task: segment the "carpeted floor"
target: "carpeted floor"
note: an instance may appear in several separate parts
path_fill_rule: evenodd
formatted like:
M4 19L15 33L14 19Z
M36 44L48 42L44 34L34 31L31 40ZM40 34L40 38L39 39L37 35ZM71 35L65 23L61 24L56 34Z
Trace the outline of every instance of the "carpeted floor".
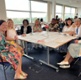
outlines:
M24 80L81 80L81 77L77 77L78 72L81 71L80 67L81 69L81 60L75 65L73 65L75 66L69 69L59 69L59 72L56 72L55 69L49 67L43 64L41 65L39 61L38 63L38 59L41 59L46 61L47 59L46 54L47 56L46 51L46 49L36 49L38 50L34 49L33 50L29 50L28 53L29 55L34 57L34 59L35 57L37 61L33 61L25 57L22 58L23 63L22 67L24 72L25 70L25 72L29 74L28 75L27 79ZM53 50L51 51L50 52L50 62L52 65L56 65L57 67L56 63L61 61L63 59L63 55L65 54L59 53L57 51ZM14 72L15 74L14 69L13 71L10 67L8 68L7 68L6 72L7 80L14 80ZM3 68L1 64L0 67L0 80L5 80L4 73L3 72Z

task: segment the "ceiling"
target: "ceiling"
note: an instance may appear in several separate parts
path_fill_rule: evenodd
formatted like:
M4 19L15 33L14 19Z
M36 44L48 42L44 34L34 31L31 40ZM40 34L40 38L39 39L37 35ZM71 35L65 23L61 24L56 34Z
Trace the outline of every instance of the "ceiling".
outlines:
M81 7L81 0L43 0L44 1L48 1L53 2L51 1L56 1L56 3L61 4L62 4L75 7ZM42 0L41 0L41 1L42 1Z

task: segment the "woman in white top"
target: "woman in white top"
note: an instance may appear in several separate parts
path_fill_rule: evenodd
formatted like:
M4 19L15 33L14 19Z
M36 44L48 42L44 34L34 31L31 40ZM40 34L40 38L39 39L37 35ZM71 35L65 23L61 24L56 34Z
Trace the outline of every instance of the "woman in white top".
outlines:
M72 25L73 23L71 18L68 18L66 21L66 25L64 27L62 32L65 33L70 34L68 35L73 35L75 32L75 27Z
M18 41L18 38L16 32L14 28L14 24L12 20L13 19L8 19L7 23L8 22L7 32L5 34L6 39L9 43L13 45L17 48L18 52L19 52L23 53L19 55L22 56L22 55L24 52L22 47L15 42L17 39ZM28 74L27 74L21 70L21 68L20 66L20 71L22 75L26 77ZM22 58L21 60L21 66L22 64Z
M70 66L71 61L72 62L74 58L79 57L81 56L81 40L75 40L74 43L73 43L69 45L67 54L64 59L64 60L59 63L56 64L60 65L61 68L69 68ZM76 35L77 33L78 37L81 37L81 20L80 19L76 19L75 22L76 27L77 25L76 31ZM78 27L78 31L77 29Z

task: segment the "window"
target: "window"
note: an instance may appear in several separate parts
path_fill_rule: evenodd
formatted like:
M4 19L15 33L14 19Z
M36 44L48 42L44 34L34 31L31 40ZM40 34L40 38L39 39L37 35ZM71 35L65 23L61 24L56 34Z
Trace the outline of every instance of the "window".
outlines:
M6 9L9 10L16 10L29 11L29 0L5 0L6 5Z
M32 22L34 22L36 18L43 18L44 21L47 21L47 3L41 2L31 1L31 7L32 15L31 13L32 17Z
M65 16L64 17L65 19L69 17L72 18L74 18L75 14L75 8L69 7L65 7Z
M23 20L24 19L28 19L30 22L30 18L29 13L25 12L17 12L13 11L15 12L11 11L7 11L7 17L13 19L13 20L15 24L21 24ZM12 17L12 15L13 15L13 16Z
M63 6L59 5L56 5L56 16L57 14L59 18L63 18Z
M69 18L74 18L75 14L75 12L76 8L70 7L63 5L58 5L57 3L56 8L56 14L54 15L58 15L59 18L65 19L71 17Z
M12 18L15 24L22 24L22 20L24 19L28 19L30 23L32 21L33 23L35 19L38 18L43 18L46 22L47 20L47 3L43 2L32 1L28 0L5 0L6 6L7 19L8 18Z
M34 23L37 18L40 18L38 19L43 18L44 21L47 21L47 14L45 13L32 13L32 22Z
M41 12L47 12L47 3L41 2L31 1L31 11L35 11L38 12L36 11Z

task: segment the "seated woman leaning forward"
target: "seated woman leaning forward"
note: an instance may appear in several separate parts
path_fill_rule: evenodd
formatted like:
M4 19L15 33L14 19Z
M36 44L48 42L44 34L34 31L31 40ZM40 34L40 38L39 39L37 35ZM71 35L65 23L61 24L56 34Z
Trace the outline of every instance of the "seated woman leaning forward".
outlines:
M26 73L22 71L21 65L22 65L21 59L22 59L21 53L16 49L18 48L16 48L12 45L6 42L4 35L6 30L7 30L7 22L3 21L5 20L0 20L0 54L3 59L5 59L5 61L9 62L11 65L13 69L14 67L15 73L15 77L13 78L18 79L24 79L28 76L27 75Z
M73 60L73 59L81 56L81 40L75 40L75 43L70 44L69 48L68 46L68 51L66 55L64 60L59 63L56 64L58 64L60 68L70 68L70 64Z

